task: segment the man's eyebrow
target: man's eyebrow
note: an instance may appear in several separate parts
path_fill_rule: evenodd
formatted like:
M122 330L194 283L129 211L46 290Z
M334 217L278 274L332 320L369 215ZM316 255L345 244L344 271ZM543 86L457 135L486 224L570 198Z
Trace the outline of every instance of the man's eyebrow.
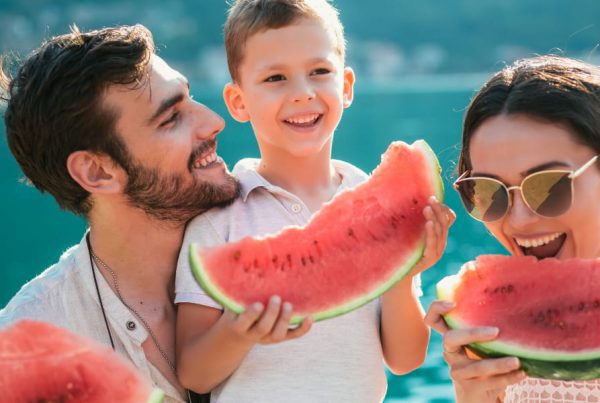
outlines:
M148 126L152 125L163 113L175 105L183 100L186 95L182 93L178 93L162 101L158 108L154 113L147 121ZM190 86L188 81L186 79L185 84L189 91Z

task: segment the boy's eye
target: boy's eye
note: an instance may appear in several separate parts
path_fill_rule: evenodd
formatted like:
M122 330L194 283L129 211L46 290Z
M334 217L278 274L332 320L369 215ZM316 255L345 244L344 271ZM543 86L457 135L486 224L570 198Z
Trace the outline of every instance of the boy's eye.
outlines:
M319 68L317 69L316 69L310 74L315 75L322 75L327 74L331 72L329 69L325 68Z
M179 116L179 112L173 112L169 117L169 118L162 122L159 126L160 127L164 127L169 125L177 120Z
M283 75L279 74L275 74L275 75L270 76L263 81L268 82L275 82L285 80L285 78Z

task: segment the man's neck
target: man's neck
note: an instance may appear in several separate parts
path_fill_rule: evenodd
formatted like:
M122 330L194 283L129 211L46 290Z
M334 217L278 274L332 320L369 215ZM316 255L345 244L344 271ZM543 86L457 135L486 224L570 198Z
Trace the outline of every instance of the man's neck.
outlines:
M175 270L183 237L184 223L164 223L150 217L138 209L127 206L111 206L111 208L98 209L90 216L90 240L94 253L114 271L117 276L120 290L131 298L140 298L157 301L162 300L172 301L174 282Z

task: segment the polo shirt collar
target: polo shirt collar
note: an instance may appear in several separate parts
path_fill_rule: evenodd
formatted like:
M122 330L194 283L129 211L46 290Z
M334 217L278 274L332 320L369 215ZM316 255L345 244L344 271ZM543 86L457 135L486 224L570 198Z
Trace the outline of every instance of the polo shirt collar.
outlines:
M270 191L280 191L281 189L277 186L271 184L256 171L261 160L254 158L244 158L237 163L234 167L232 173L241 182L240 196L245 203L249 195L252 191L258 188L264 188ZM335 170L341 175L342 179L338 190L344 189L353 185L349 182L351 166L351 165L342 161L332 160Z

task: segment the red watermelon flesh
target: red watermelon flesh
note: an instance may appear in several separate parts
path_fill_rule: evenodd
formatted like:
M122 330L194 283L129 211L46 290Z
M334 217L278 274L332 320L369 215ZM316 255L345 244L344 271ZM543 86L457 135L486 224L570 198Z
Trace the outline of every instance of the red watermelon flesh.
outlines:
M450 328L461 328L479 326L494 326L501 330L495 341L473 345L476 350L490 356L514 355L519 357L527 370L531 358L535 367L531 371L536 376L560 379L587 379L600 377L600 291L600 260L574 259L561 260L550 258L539 260L532 256L517 257L493 255L484 255L465 265L457 275L446 277L436 285L439 298L456 302L456 307L444 317Z
M122 358L110 348L50 324L34 321L22 320L0 332L0 389L3 401L14 403L43 402L103 403L108 402L133 403L162 401L163 391L153 389L151 385L137 374L134 367Z
M443 188L437 159L425 141L418 141L411 145L396 141L391 145L367 182L337 195L333 200L323 206L304 227L289 227L274 235L245 238L238 242L204 250L193 244L189 250L192 269L199 283L214 299L235 312L241 312L256 300L266 304L270 296L277 295L293 304L295 314L291 322L295 323L310 314L316 320L336 316L362 305L382 293L407 274L422 256L424 245L424 231L425 219L422 212L432 194L443 200Z

